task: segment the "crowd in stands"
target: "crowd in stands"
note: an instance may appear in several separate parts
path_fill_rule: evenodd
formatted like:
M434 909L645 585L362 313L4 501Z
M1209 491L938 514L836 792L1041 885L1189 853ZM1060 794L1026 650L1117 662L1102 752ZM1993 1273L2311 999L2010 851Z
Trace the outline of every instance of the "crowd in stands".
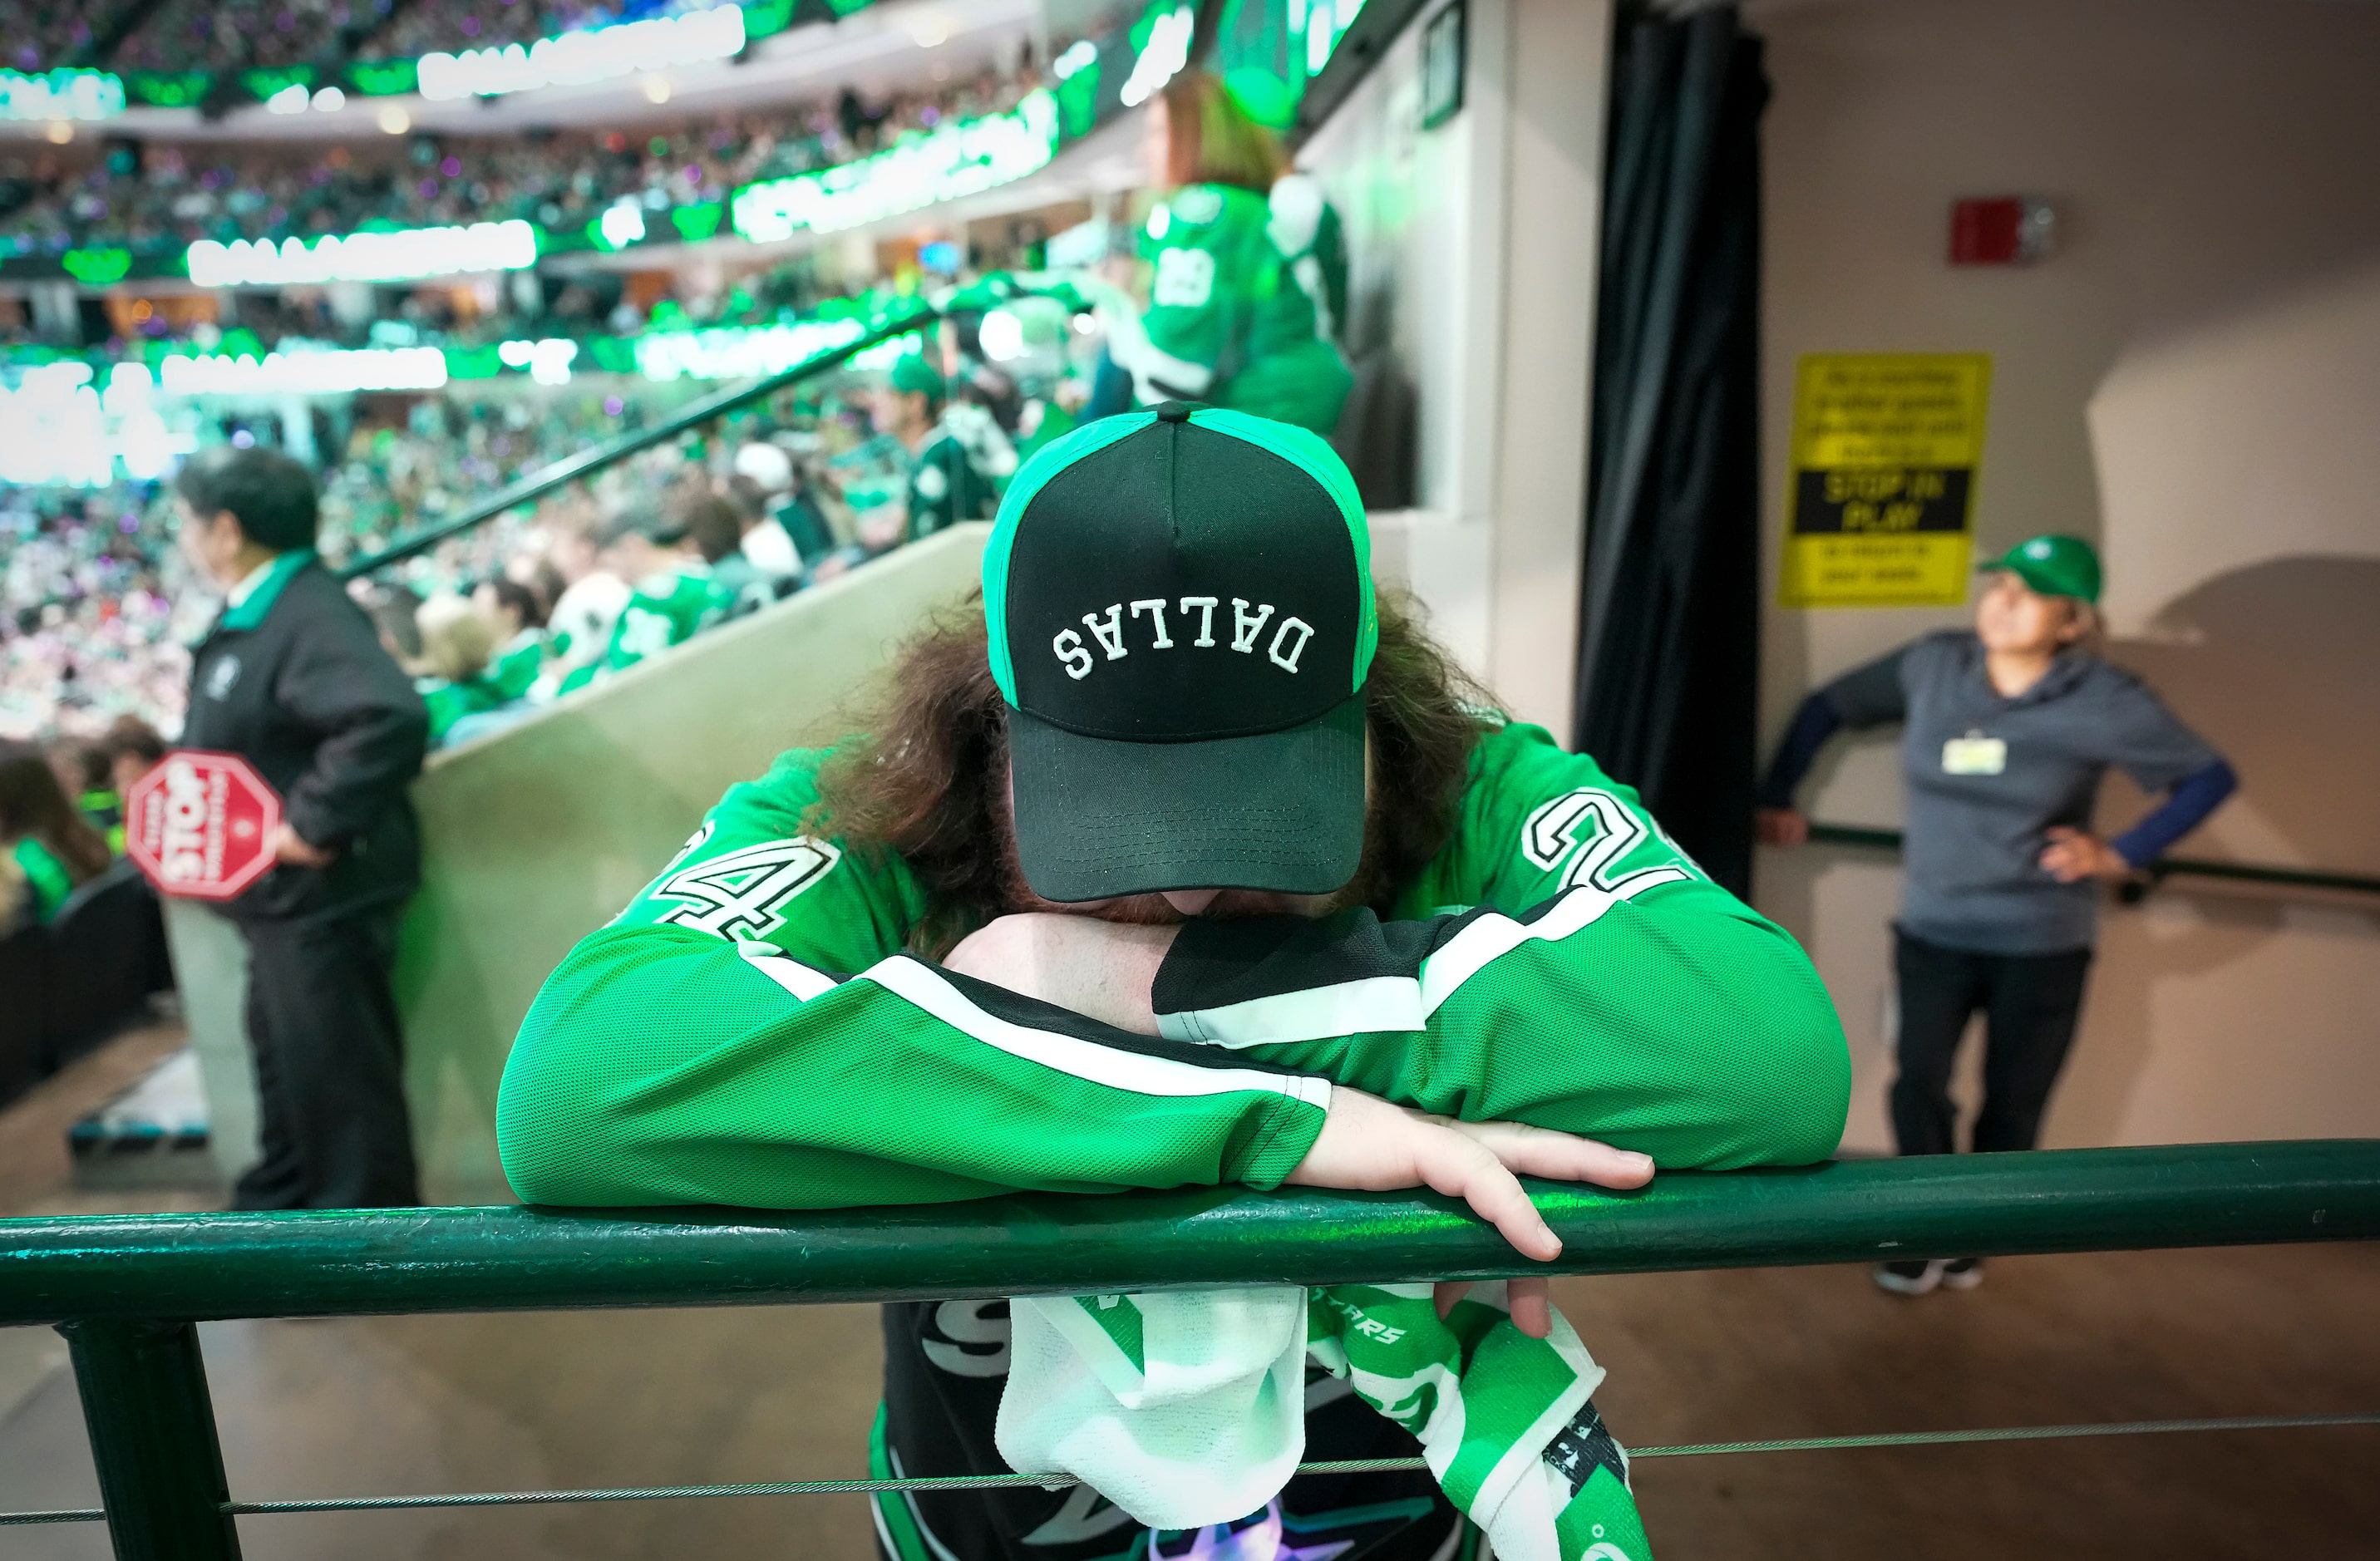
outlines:
M625 0L610 5L567 0L415 0L370 38L359 52L373 58L416 58L431 52L452 53L524 43L592 27L709 8L718 0Z
M374 27L392 13L395 0L164 0L134 27L110 54L108 65L117 71L217 71L305 63L357 30Z
M467 718L525 710L617 672L713 623L751 611L958 520L985 517L1015 465L1016 398L994 379L947 394L939 372L912 356L879 388L858 376L815 400L782 396L662 444L387 568L356 589L393 654L422 678L443 735ZM0 488L0 739L61 736L88 742L125 717L169 732L178 731L189 662L184 646L200 632L213 603L174 547L171 485L121 482L100 490ZM335 429L321 417L312 431L322 471L319 551L336 566L463 513L511 481L665 413L693 387L638 387L636 399L574 387L437 393ZM234 438L279 437L269 419L237 427Z
M0 6L0 37L6 40L5 66L30 73L73 65L132 71L214 71L308 63L351 47L365 58L416 58L425 54L529 42L591 27L709 7L719 0L618 0L613 5L567 0L167 0L150 10L111 48L104 47L134 9L138 0L9 0Z
M832 166L868 154L903 132L1009 107L1034 83L1029 70L1004 78L992 73L869 105L850 91L807 106L646 130L556 131L503 138L419 137L294 149L258 144L117 142L97 156L32 142L0 155L0 224L19 254L110 244L142 250L175 249L195 242L349 234L374 224L414 228L522 218L558 234L576 232L625 199L653 212L724 199L741 184Z
M91 52L105 42L142 0L0 0L0 67L34 74L56 68L96 64Z

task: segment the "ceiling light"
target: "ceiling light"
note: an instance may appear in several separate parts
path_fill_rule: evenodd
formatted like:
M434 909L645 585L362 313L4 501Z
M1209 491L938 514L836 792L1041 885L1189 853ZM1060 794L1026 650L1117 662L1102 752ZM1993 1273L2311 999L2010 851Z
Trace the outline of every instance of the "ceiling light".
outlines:
M73 126L65 120L54 120L47 126L46 138L53 144L64 145L73 141L75 131Z
M408 114L401 106L393 103L382 105L377 115L377 124L383 132L392 135L402 135L411 128L411 121Z
M928 11L912 16L905 20L905 27L916 45L921 49L933 49L947 41L952 31L948 19L937 11Z
M265 101L265 106L269 112L278 115L302 114L310 105L312 96L303 82L296 82L271 94Z
M671 99L673 90L672 83L666 76L656 73L645 75L641 83L643 94L649 102L657 104L665 103Z
M317 111L334 114L346 106L346 93L337 86L326 86L318 90L312 94L311 106Z

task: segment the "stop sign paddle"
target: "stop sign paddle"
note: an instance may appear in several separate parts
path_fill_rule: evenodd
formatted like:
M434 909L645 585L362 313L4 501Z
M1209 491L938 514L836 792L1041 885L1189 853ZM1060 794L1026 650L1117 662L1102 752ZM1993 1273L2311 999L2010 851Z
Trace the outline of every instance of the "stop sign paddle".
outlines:
M274 865L269 842L282 820L281 798L246 761L236 756L200 750L176 750L136 782L126 798L126 852L164 895L218 901L235 899Z

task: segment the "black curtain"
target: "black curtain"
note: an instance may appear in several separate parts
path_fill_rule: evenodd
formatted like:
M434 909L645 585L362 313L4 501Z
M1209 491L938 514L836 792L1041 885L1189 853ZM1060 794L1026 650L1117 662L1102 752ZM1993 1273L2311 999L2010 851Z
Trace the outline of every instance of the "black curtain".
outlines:
M1624 12L1616 41L1602 232L1588 511L1573 742L1641 795L1668 830L1718 882L1748 892L1751 858L1759 622L1758 347L1760 263L1759 121L1768 95L1760 40L1742 31L1732 6L1674 19Z

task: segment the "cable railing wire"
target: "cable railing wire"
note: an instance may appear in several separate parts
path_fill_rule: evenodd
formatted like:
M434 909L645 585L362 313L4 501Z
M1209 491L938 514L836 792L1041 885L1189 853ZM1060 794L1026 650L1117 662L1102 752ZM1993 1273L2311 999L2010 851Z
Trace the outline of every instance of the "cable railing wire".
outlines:
M1022 1488L1065 1489L1080 1482L1062 1476L1007 1474L510 1492L458 1493L222 1504L223 1512L236 1516L760 1496L890 1494ZM2231 1417L2096 1422L1632 1447L1627 1457L1635 1459L1964 1445L2141 1434L2324 1429L2380 1425L2380 1411L2310 1415ZM1427 1468L1425 1458L1410 1457L1299 1464L1293 1477L1417 1471ZM101 1508L0 1512L0 1526L102 1521Z

